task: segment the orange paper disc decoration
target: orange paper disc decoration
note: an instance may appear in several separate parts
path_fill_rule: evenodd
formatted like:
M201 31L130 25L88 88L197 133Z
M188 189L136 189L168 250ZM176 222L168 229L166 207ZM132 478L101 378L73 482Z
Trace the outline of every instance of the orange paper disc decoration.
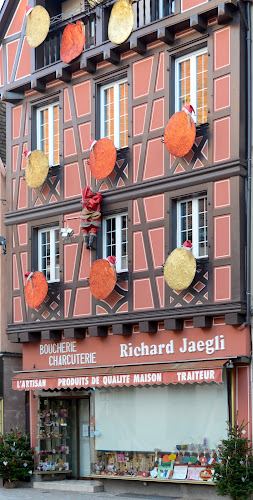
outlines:
M116 149L112 141L108 138L104 138L97 141L93 147L92 147L89 159L89 163L91 172L94 178L98 179L98 180L106 178L113 170L116 162L117 154Z
M80 55L83 50L85 43L84 25L82 21L77 21L76 24L72 23L67 25L64 29L61 42L60 55L62 61L66 63L70 63L74 59Z
M104 299L108 297L113 290L115 286L116 282L116 272L114 267L112 267L108 260L104 259L99 259L94 262L91 267L89 279L89 284L92 295L97 299Z
M39 271L35 271L37 272L31 273L28 277L27 282L24 290L26 303L32 309L39 307L47 296L48 288L48 284L46 279L43 273Z
M164 135L164 142L170 154L176 157L184 157L191 149L195 140L196 134L196 128L190 112L194 111L191 105L188 105L181 111L174 114L170 119L166 127Z

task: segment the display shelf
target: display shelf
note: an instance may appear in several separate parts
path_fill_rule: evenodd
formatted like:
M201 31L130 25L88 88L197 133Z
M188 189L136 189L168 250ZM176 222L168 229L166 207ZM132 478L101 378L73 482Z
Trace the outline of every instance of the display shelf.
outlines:
M167 483L194 484L211 486L215 486L213 481L205 481L183 480L179 480L154 478L146 477L148 478L143 477L123 476L103 475L92 474L88 477L95 479L95 478L99 479L128 480L134 481L151 482Z
M72 470L68 470L60 471L50 470L52 471L33 471L33 474L40 475L41 475L48 474L46 475L53 474L65 474L72 473Z

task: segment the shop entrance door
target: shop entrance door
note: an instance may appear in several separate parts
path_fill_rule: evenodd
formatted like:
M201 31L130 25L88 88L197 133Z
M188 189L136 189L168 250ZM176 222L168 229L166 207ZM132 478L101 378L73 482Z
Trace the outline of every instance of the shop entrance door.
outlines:
M79 441L78 445L79 451L79 471L78 475L81 479L89 476L90 472L90 422L89 398L85 399L78 399L78 413Z

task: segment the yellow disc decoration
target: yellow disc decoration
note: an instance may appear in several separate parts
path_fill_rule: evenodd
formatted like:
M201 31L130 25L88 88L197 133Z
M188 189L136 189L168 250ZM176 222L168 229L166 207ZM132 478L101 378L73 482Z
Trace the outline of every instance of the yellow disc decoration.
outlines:
M187 250L184 248L176 248L168 257L165 263L164 270L164 274L165 280L168 286L172 289L179 291L186 289L190 286L195 276L196 270L196 261L194 256L191 251Z
M120 44L127 40L131 33L133 29L134 23L134 13L131 0L118 0L114 5L112 9L109 21L108 28L108 36L111 42L116 44Z
M99 4L102 3L103 0L88 0L89 5L92 7L94 7Z
M48 174L49 166L48 159L46 155L42 151L38 150L34 150L28 157L25 172L25 179L29 187L34 189L40 187L44 182Z
M27 41L30 47L35 48L39 46L43 42L47 36L49 30L50 24L50 19L49 15L47 11L44 7L38 5L33 8L30 14L28 15L27 20L26 31Z

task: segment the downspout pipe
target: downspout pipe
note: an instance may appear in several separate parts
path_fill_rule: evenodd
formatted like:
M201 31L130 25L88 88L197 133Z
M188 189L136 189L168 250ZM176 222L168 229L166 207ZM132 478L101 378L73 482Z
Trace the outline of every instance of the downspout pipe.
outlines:
M251 291L250 287L251 281L251 140L252 130L251 119L252 103L251 80L251 12L250 1L248 1L246 7L247 25L247 35L246 39L247 47L247 189L246 202L247 216L246 239L246 324L251 325Z

